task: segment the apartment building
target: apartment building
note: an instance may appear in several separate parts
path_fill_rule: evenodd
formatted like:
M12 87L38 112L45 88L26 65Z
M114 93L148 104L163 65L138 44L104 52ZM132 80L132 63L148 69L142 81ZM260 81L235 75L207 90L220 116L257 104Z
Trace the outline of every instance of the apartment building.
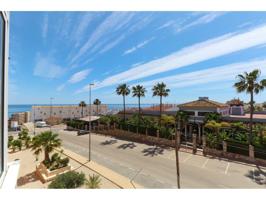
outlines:
M12 122L17 122L19 126L20 125L24 125L23 124L31 121L31 112L27 111L29 112L21 112L12 114L9 121L11 122L14 121Z
M88 105L84 107L77 106L75 105L71 106L67 106L63 105L65 106L32 106L31 115L31 121L38 121L42 120L43 121L51 117L63 119L74 119L89 116L90 112L90 106ZM107 113L108 109L107 105L102 104L100 105L91 105L91 115L96 116L94 115L99 115Z

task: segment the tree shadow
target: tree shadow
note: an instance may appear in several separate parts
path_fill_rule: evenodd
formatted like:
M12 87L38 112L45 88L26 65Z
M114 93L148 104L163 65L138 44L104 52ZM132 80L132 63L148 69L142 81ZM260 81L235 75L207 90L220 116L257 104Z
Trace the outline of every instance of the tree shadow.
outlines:
M117 143L117 140L106 140L106 141L99 143L102 145L111 145Z
M22 186L27 184L33 182L39 181L38 177L36 176L35 172L36 171L32 172L20 177L17 181L17 186Z
M142 152L144 155L145 156L151 156L151 157L155 156L162 155L164 151L164 148L163 148L159 146L154 146L156 147L150 147L143 150Z
M129 148L132 149L136 147L136 145L132 142L124 144L123 144L117 147L117 148L121 149L125 149Z
M247 174L245 176L249 178L255 182L256 183L260 185L266 185L266 171L264 171L258 166L257 165L257 169L251 170L249 170Z

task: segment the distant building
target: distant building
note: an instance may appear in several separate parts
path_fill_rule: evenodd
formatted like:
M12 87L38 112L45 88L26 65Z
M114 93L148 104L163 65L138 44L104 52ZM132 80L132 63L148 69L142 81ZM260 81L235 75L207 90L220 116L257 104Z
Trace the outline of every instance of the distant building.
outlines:
M233 99L229 101L226 104L230 106L230 115L245 115L244 106L244 102L239 99Z
M31 115L31 121L40 121L40 120L44 121L50 118L50 117L54 118L67 119L75 119L79 118L89 116L90 110L90 106L88 105L85 107L83 107L83 117L82 115L82 107L78 106L32 106ZM93 116L107 113L108 108L107 105L101 104L102 105L98 105L98 110L96 105L91 105L91 113Z
M31 121L31 112L27 111L28 112L21 112L12 114L9 120L10 124L13 122L17 122L19 126L20 125L24 125L23 124Z

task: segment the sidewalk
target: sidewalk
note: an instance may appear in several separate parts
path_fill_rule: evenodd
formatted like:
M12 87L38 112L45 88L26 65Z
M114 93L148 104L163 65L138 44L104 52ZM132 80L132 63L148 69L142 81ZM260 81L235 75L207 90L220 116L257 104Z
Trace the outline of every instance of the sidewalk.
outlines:
M84 166L95 172L99 174L103 177L110 181L117 186L122 189L131 189L144 188L141 186L131 181L128 178L121 175L99 164L95 162L91 161L89 162L87 158L84 157L69 150L62 148L60 149L63 149L63 154L79 163Z

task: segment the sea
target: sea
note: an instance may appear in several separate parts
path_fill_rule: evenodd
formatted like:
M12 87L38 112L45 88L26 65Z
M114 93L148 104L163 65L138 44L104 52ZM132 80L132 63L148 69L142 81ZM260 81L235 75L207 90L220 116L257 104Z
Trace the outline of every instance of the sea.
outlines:
M8 108L8 117L12 117L10 116L14 113L21 112L31 111L33 104L28 104L24 105L9 105ZM123 108L123 104L107 104L108 108L108 110L122 110ZM138 107L138 104L128 104L127 103L126 108L131 108ZM141 107L149 107L154 105L156 104L141 104ZM71 105L75 105L73 104L53 104L54 106ZM34 104L34 106L40 105L38 106L45 105L51 105L49 104Z

